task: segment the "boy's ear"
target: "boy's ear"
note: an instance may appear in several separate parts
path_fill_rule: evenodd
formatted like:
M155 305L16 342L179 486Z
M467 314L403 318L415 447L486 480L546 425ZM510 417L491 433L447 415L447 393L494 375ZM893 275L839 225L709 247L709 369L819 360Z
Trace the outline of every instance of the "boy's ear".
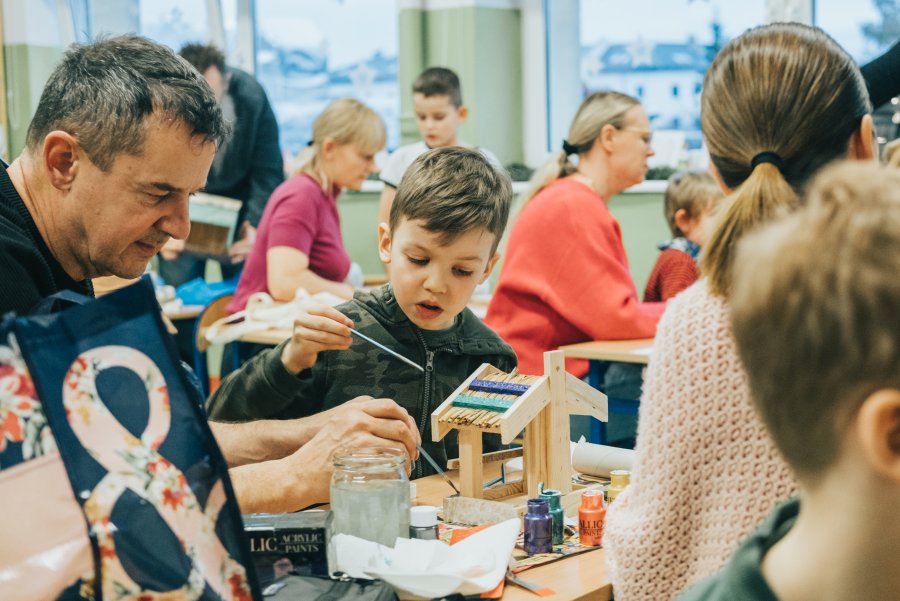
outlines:
M387 223L381 222L378 227L378 251L380 260L385 264L389 264L391 260L391 236L389 227Z
M461 123L467 119L469 111L466 105L462 105L457 108L457 112L458 120Z
M42 157L44 168L51 185L60 190L68 190L77 174L81 160L88 160L86 155L72 135L63 131L56 130L51 132L45 137L42 152Z
M900 485L900 390L892 389L882 389L873 393L863 402L858 411L853 428L863 455L870 468L880 476Z
M877 147L872 116L868 114L862 117L858 126L854 131L851 137L848 149L848 158L860 160L871 160L877 157Z
M487 263L484 271L478 282L480 284L487 280L500 257L500 254L496 253L489 259Z

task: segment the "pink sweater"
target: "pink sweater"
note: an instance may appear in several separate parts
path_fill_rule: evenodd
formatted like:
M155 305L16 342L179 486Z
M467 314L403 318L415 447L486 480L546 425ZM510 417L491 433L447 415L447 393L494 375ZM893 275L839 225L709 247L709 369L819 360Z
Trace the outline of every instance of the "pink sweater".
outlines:
M721 568L741 540L754 530L772 508L795 492L794 479L753 409L747 380L734 345L725 301L710 294L703 279L670 301L658 328L653 354L645 376L639 419L635 462L630 485L609 508L603 542L608 569L617 601L653 600L670 600L691 584Z

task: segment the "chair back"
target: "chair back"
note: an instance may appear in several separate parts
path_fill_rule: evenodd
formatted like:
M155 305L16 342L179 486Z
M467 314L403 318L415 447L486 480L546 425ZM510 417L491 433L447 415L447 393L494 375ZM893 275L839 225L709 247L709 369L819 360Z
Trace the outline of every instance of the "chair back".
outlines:
M209 369L206 352L210 344L205 338L206 329L212 324L221 318L227 315L227 306L234 297L234 293L226 293L209 302L198 316L195 323L193 336L194 344L194 369L199 379L205 396L210 395Z

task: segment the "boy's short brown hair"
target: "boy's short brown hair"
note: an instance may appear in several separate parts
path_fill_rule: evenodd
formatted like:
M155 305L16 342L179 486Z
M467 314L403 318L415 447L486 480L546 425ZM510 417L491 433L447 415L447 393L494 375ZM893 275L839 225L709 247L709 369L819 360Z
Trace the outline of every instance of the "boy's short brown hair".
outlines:
M739 247L731 303L734 334L749 378L754 400L776 444L800 478L815 483L840 453L843 437L862 401L879 389L900 389L900 254L900 171L856 162L829 167L814 181L807 195L808 205L782 221L749 236Z
M677 227L675 216L679 210L685 210L688 216L692 218L697 218L715 202L724 198L724 194L714 179L707 171L688 171L676 173L670 177L664 195L664 204L665 216L673 236L682 238L685 234Z
M401 180L389 215L389 228L394 231L402 219L423 221L425 230L443 234L443 243L449 243L459 235L477 228L483 228L495 235L490 255L495 253L508 221L512 195L511 181L508 175L494 167L480 151L458 147L445 147L431 150L418 157L407 170Z
M451 70L444 67L431 67L423 71L416 79L413 84L412 89L413 93L420 93L427 97L445 95L453 106L457 108L462 106L461 86L458 76Z

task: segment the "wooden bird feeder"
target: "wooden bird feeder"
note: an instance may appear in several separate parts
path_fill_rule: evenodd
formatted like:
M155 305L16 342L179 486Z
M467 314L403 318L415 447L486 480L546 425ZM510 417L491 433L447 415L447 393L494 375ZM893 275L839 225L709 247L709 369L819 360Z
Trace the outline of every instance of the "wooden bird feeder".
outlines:
M452 393L431 415L433 441L440 441L450 430L457 430L459 442L459 480L461 496L479 499L502 500L523 495L537 498L539 484L543 481L545 488L558 490L563 495L572 492L569 415L574 414L591 416L603 421L608 421L607 396L565 371L563 351L544 352L544 376L529 376L515 373L507 374L489 364L483 364ZM508 445L525 429L523 453L524 480L488 490L483 489L482 433L499 434L503 443Z

